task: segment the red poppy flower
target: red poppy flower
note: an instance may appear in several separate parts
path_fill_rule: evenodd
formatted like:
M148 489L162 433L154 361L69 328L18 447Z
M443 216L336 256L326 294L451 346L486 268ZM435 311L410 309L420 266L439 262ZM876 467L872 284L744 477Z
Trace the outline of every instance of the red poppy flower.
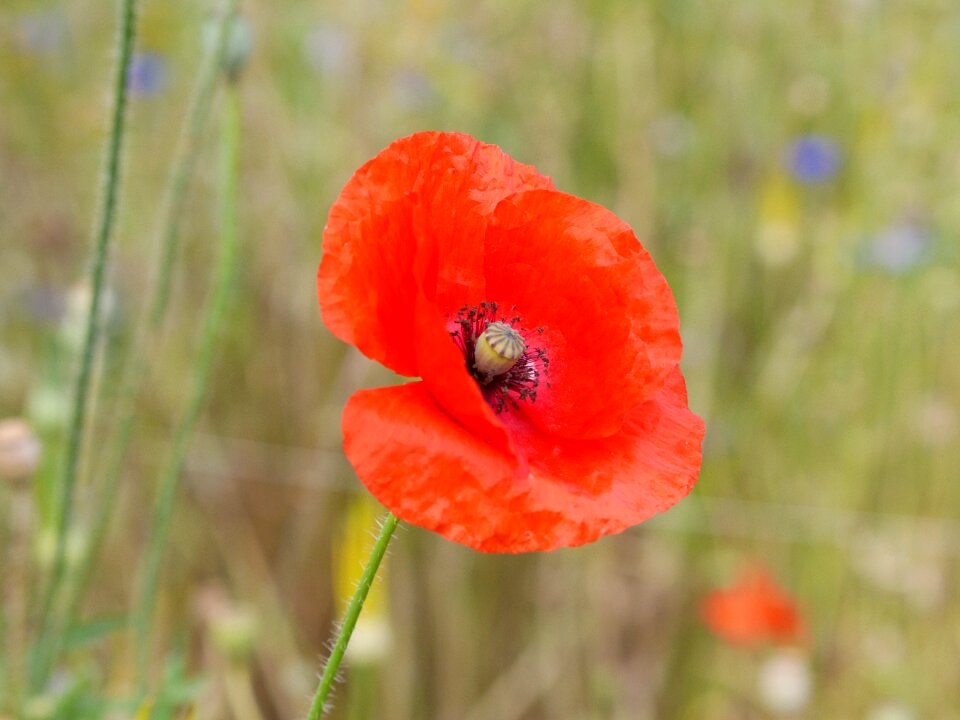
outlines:
M800 640L803 635L803 624L796 602L774 582L769 573L763 567L755 566L744 571L734 585L727 589L713 591L706 596L702 605L702 615L708 627L725 641L738 645L755 645L767 642L787 644Z
M334 334L399 374L422 380L398 386L360 391L349 399L343 415L344 451L367 488L398 517L485 552L520 552L578 545L624 529L670 507L689 492L698 476L703 424L688 408L684 381L678 369L681 348L676 307L668 285L629 227L605 208L556 190L550 180L491 146L463 134L428 132L397 140L354 174L332 207L324 233L317 287L324 320Z

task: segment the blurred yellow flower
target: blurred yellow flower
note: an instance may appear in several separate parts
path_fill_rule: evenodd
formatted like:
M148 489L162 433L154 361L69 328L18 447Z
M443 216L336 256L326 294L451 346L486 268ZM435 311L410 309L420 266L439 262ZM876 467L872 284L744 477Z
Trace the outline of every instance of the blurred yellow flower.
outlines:
M780 173L769 175L760 188L757 235L755 239L755 249L759 257L768 265L779 267L787 264L794 259L799 248L799 235L800 207L796 189L786 176Z
M364 494L351 499L346 515L341 537L334 558L334 580L339 612L343 613L355 589L355 584L362 568L368 559L374 540L371 530L384 512L381 506L368 495ZM372 585L345 656L354 663L365 664L375 664L385 658L389 652L392 639L392 633L389 619L386 586L387 568L382 566L378 578Z

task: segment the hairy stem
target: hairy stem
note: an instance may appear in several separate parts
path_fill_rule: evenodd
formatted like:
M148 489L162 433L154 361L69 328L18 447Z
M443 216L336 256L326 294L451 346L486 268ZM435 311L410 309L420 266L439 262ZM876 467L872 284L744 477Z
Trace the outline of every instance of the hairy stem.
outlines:
M119 7L120 21L116 37L117 62L115 67L113 112L101 193L102 201L95 233L95 247L90 275L91 297L74 397L74 403L55 509L56 525L56 542L51 574L40 608L38 656L31 672L32 686L36 688L45 683L54 654L53 646L57 633L51 628L52 616L65 575L66 540L73 517L74 496L85 424L89 389L100 330L100 313L106 270L118 203L127 100L127 74L136 32L136 0L121 0Z
M382 522L380 532L342 621L330 656L325 666L308 715L308 720L319 720L327 709L327 701L344 655L370 589L398 522L398 518L389 512Z
M91 533L79 563L68 606L67 618L72 622L77 616L116 505L120 478L136 420L136 398L150 370L148 350L160 333L166 314L173 270L180 233L180 223L189 180L192 176L200 142L216 89L230 25L234 18L238 0L225 0L218 22L214 41L202 61L185 122L178 144L170 176L156 250L158 254L152 296L146 308L146 321L138 324L140 330L130 349L120 386L117 415L120 419L115 440L107 462L91 526Z

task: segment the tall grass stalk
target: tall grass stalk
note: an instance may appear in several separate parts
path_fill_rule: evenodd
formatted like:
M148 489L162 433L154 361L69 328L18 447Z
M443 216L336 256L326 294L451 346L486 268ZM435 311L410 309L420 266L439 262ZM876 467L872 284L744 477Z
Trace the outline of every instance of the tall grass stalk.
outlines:
M223 0L212 46L203 65L197 83L187 122L179 144L166 202L161 234L158 280L149 316L149 326L158 330L164 318L169 299L173 267L178 247L180 224L188 182L193 172L195 158L209 111L217 78L224 64L224 57L232 25L236 20L238 0Z
M89 538L78 566L68 606L67 618L72 622L77 616L116 505L120 478L136 420L136 398L150 370L148 349L159 335L166 315L175 258L177 253L184 202L203 133L216 90L218 77L222 67L228 33L239 0L226 0L221 9L213 40L202 61L183 128L180 135L167 189L156 247L157 259L153 266L157 270L150 287L154 290L145 311L145 320L138 324L139 332L130 349L120 386L117 435L107 463L102 484L99 491Z
M95 232L95 247L90 274L91 298L84 337L80 368L77 377L71 423L69 428L62 474L57 490L55 550L49 581L42 601L38 620L39 638L31 674L31 686L38 689L45 683L54 657L57 632L53 627L52 617L65 576L67 534L73 519L74 497L87 410L87 401L100 331L100 315L105 276L119 199L121 165L127 105L127 75L136 33L136 0L121 0L119 7L119 23L116 39L117 60L114 73L114 104L101 193L102 202Z
M136 651L136 673L137 693L141 696L147 691L151 644L151 628L161 564L168 539L174 505L192 434L206 395L209 375L235 279L238 257L237 197L239 180L240 108L239 89L232 82L224 96L221 139L220 196L219 210L220 232L217 262L205 319L202 328L187 407L177 429L168 463L160 481L151 519L151 527L138 590L131 618Z
M334 642L333 648L325 666L308 715L308 720L318 720L324 715L327 708L327 700L331 691L345 652L381 562L398 523L398 518L389 512L381 524L380 532L345 614Z

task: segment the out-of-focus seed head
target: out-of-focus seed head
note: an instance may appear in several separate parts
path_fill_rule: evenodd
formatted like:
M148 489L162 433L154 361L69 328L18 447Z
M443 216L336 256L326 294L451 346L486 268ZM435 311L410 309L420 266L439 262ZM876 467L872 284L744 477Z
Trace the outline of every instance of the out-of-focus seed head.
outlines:
M245 67L253 48L254 40L254 33L250 23L243 15L237 15L227 24L222 57L222 64L223 70L231 82L236 82ZM208 21L203 28L203 36L204 42L209 48L216 40L216 34L220 21L218 17Z
M254 37L252 28L245 16L236 16L229 27L223 59L225 72L232 81L236 81L245 66L253 48Z

